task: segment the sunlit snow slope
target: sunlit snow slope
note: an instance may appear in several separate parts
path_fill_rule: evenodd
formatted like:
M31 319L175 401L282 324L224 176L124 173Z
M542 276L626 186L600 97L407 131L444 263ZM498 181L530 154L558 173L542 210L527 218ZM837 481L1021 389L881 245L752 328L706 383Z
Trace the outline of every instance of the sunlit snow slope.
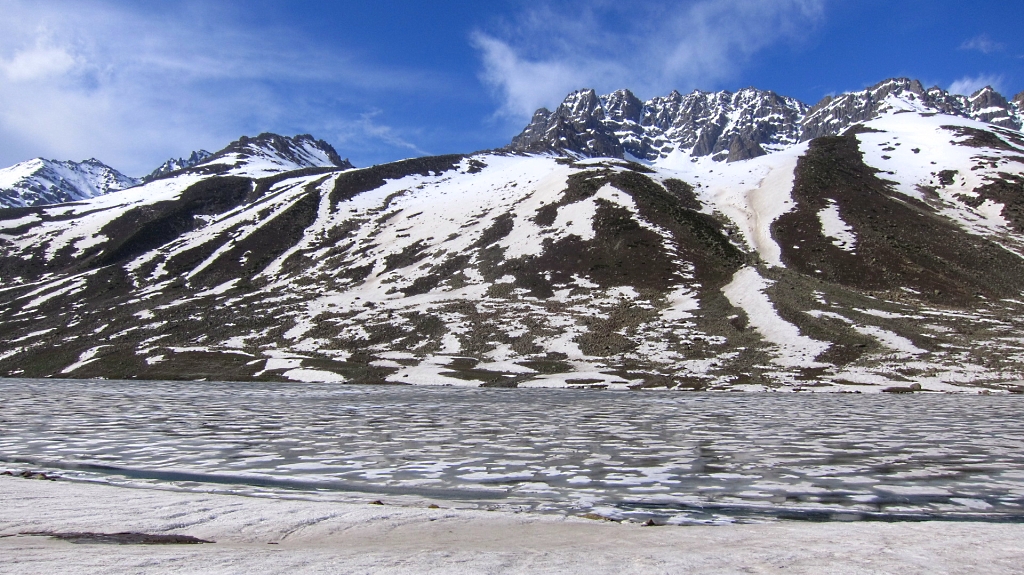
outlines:
M728 162L678 146L645 163L569 152L524 153L511 151L422 158L356 170L308 141L266 135L238 142L212 160L133 189L74 204L0 211L0 334L0 374L32 376L314 381L469 386L871 391L912 385L935 391L1022 391L1024 280L1024 137L1014 129L938 111L899 91L886 94L871 117L837 132L798 143L796 136L756 157Z

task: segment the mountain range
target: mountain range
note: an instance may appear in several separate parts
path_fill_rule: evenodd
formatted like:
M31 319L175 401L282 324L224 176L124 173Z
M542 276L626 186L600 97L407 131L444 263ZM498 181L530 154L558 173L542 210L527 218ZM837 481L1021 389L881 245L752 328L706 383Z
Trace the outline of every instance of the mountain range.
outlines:
M624 89L601 97L591 90L574 91L555 111L543 110L503 150L420 158L358 169L312 136L243 138L189 166L181 160L143 184L83 200L0 210L0 373L8 376L309 381L473 386L865 391L1024 392L1024 296L1024 94L1009 101L989 87L965 98L906 79L891 79L863 91L831 97L812 107L767 91L673 94L643 102Z
M224 165L223 158L246 159L250 165L256 165L252 156L267 155L268 174L314 166L352 167L349 161L341 159L330 145L309 135L287 138L273 134L262 134L255 138L244 137L214 155L204 150L193 151L188 158L171 158L143 178L129 177L93 158L80 163L37 158L0 170L0 208L39 206L83 200L147 183L205 163Z

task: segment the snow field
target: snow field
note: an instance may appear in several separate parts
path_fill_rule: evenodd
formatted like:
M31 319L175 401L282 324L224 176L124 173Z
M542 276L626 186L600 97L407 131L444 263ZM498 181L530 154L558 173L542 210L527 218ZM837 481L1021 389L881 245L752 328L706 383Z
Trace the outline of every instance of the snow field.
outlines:
M843 575L877 571L881 552L887 570L912 575L942 572L985 572L994 575L1012 574L1024 559L1016 543L1022 535L1020 525L965 523L787 523L653 529L627 524L529 514L444 508L428 509L425 500L400 506L132 489L89 484L1 478L7 512L0 524L0 552L13 570L53 573L160 573L180 571L226 574L252 572L308 574L344 571L408 573L492 572L509 571L540 573L647 573L653 564L674 571L737 572L781 569L797 575L827 572ZM111 523L136 532L186 534L217 542L212 544L172 546L82 545L14 534L27 531L109 532Z

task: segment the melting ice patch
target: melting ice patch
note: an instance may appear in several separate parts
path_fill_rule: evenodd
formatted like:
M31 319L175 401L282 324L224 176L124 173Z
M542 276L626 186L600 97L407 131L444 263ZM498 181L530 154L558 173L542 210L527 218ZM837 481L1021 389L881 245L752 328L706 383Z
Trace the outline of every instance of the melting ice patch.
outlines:
M841 219L838 204L832 199L828 199L829 205L818 212L818 218L821 224L822 233L827 237L833 239L832 243L844 251L854 252L857 240L853 228Z
M679 321L693 317L692 312L699 309L699 302L694 291L686 287L681 287L667 295L667 299L670 305L660 313L663 320L670 321Z
M780 317L764 290L774 283L761 277L754 268L744 267L735 273L731 282L721 289L733 306L743 309L746 313L749 324L757 330L764 339L778 347L781 354L771 361L779 365L791 367L822 367L828 364L816 363L814 359L830 347L830 343L818 341L802 335L797 327Z

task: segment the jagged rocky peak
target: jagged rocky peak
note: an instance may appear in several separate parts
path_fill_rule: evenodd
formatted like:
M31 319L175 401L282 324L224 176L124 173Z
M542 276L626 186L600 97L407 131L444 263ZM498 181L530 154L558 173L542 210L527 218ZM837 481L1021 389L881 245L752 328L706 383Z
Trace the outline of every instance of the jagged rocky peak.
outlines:
M0 170L0 208L41 206L83 200L137 185L141 180L127 176L94 158L80 162L51 160L37 158Z
M828 96L810 109L802 121L801 140L805 141L824 136L837 134L853 124L869 120L877 115L885 107L890 96L902 97L906 102L921 102L922 108L929 99L937 104L945 92L936 88L932 88L931 97L919 81L905 78L885 80L865 90L843 94L833 97Z
M510 149L523 152L559 152L591 157L604 156L652 161L678 150L697 156L712 156L719 160L738 160L764 154L766 149L776 148L796 142L799 134L792 128L807 107L796 100L751 88L736 92L694 92L685 96L676 91L644 102L628 90L620 90L599 97L594 90L581 90L571 93L555 111L538 110L525 130L513 140Z
M704 92L696 91L683 98L681 111L676 122L677 137L686 148L692 143L692 156L711 156L717 160L735 161L763 155L767 149L777 149L798 142L799 134L797 123L808 107L795 99L782 97L773 92L747 88L734 93L728 92Z
M821 136L837 134L853 124L869 120L886 111L901 110L935 112L974 119L1017 130L1022 128L1022 118L1020 105L1010 103L991 87L985 87L969 97L951 93L936 86L926 90L919 81L906 78L894 78L879 83L865 90L825 98L811 109L803 120L801 140L810 140Z
M1022 128L1020 120L1013 107L1004 97L990 86L986 86L973 94L969 97L971 117L978 120L1013 129L1018 129Z
M151 181L167 175L173 172L193 167L200 164L213 155L205 150L198 150L193 152L186 158L173 158L169 159L143 179L145 181Z
M575 91L568 95L553 113L541 108L536 112L530 125L518 136L513 139L510 149L518 151L535 152L557 151L573 153L588 157L623 157L623 149L614 132L614 122L607 122L602 100L593 89Z
M588 157L611 157L654 161L676 153L728 162L752 158L818 137L838 134L854 124L870 120L885 112L902 111L935 112L964 117L1018 130L1024 125L1024 92L1009 101L991 87L986 87L969 96L953 94L938 87L927 89L916 79L892 78L861 91L826 97L813 107L770 91L748 88L737 91L708 92L697 90L685 95L677 91L643 102L628 90L619 90L601 97L591 89L572 92L553 113L543 108L537 111L527 128L512 140L509 149L520 152L553 152Z
M601 98L601 102L609 120L620 122L628 122L636 124L641 124L644 110L644 103L629 90L621 89Z

